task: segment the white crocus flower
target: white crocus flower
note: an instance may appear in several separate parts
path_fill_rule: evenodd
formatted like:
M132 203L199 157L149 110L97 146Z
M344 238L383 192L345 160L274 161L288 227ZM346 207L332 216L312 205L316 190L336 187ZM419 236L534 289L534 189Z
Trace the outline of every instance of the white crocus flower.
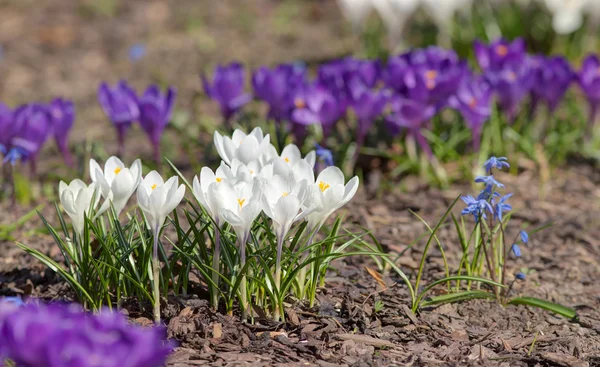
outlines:
M158 258L158 242L160 233L163 225L168 215L179 205L185 194L185 185L179 185L178 177L174 176L164 182L162 178L156 171L151 171L141 182L137 191L137 198L139 207L141 208L153 233L153 258L152 262L153 272L154 319L156 323L160 323L160 307L159 272L160 266Z
M246 261L246 245L250 236L252 225L261 211L261 183L257 179L250 182L241 181L233 185L227 182L223 182L218 185L212 185L217 187L218 196L224 201L223 211L222 216L233 228L237 236L237 243L240 250L240 269L244 268ZM242 319L245 320L248 306L247 299L247 287L245 274L243 274L240 286L242 310Z
M294 144L290 144L285 146L281 153L280 158L285 162L291 166L296 165L299 161L303 160L307 162L313 169L316 162L316 153L314 150L309 152L303 159L299 148Z
M449 45L451 40L450 38L454 16L456 12L461 10L466 11L470 10L472 0L421 0L427 13L438 27L439 31L439 36L443 41L442 43Z
M214 143L218 153L222 159L226 163L230 165L234 158L239 159L242 163L246 164L259 158L265 153L269 151L271 146L269 134L263 136L262 128L256 127L249 135L236 128L231 138L227 136L222 136L219 132L215 131L214 136Z
M417 9L420 0L372 0L374 6L384 23L387 29L391 45L395 49L401 41L401 36L406 22L412 13Z
M75 179L68 185L64 182L60 180L59 187L59 195L60 201L66 213L71 219L73 223L73 227L77 235L82 236L84 231L85 223L85 218L89 216L90 210L95 210L100 200L100 193L97 192L97 187L95 183L90 184L89 186L79 179Z
M231 181L236 176L227 176L230 172L220 166L215 173L208 167L203 167L201 170L200 175L194 177L192 186L194 196L215 222L219 228L222 224L222 219L221 214L223 206L223 201L219 196L214 194L217 192L216 186L223 182Z
M144 213L153 232L158 236L163 225L167 217L179 204L182 200L185 194L185 185L179 185L178 177L174 176L164 182L162 178L156 171L152 171L143 178L138 188L137 193L138 204Z
M97 162L93 159L90 160L90 176L93 182L97 184L105 201L98 212L98 215L103 213L110 207L110 203L112 203L118 217L137 188L141 181L142 173L142 165L140 159L135 160L129 169L119 158L113 156L108 159L103 170Z
M584 20L583 13L587 5L591 1L587 0L544 0L547 7L553 15L552 25L554 30L559 34L568 34L572 33L581 27Z
M311 213L307 215L308 229L318 231L323 224L331 214L349 202L354 196L357 191L359 184L359 180L356 175L346 183L342 172L338 167L332 166L324 169L318 176L314 184L309 186L310 194L309 196L311 201L310 206L317 208Z
M372 0L338 0L338 3L341 9L343 15L347 20L351 22L353 26L353 30L356 32L360 32L363 28L364 24L372 10L373 7Z

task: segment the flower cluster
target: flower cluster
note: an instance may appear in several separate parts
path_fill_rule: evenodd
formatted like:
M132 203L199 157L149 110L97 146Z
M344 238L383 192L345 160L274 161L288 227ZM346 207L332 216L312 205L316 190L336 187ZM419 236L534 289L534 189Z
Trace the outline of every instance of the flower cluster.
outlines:
M47 366L52 367L77 366L82 367L142 367L163 366L174 345L166 339L165 329L158 327L146 328L130 325L123 315L105 310L96 315L86 313L76 304L40 304L30 303L22 306L9 302L0 302L0 362L8 358L18 366L27 367Z
M271 219L277 242L277 260L275 268L275 287L279 287L281 275L281 254L286 237L294 223L307 220L309 233L318 231L330 215L349 201L358 189L358 177L354 177L346 183L343 173L338 167L330 166L326 168L315 177L314 169L317 156L314 150L302 158L299 148L292 144L288 145L279 153L270 142L270 135L264 135L260 128L256 128L248 134L236 129L231 137L223 136L218 132L214 132L214 143L223 163L215 171L205 166L193 181L193 193L198 201L215 222L217 234L225 223L229 223L235 231L240 250L241 266L245 265L245 248L254 222L262 211ZM214 263L217 268L220 242L216 241L214 252L217 259ZM213 278L214 283L218 283L218 278Z
M350 57L319 65L315 79L309 79L305 67L300 64L282 64L270 69L262 67L254 71L251 78L255 97L268 104L268 117L279 124L286 123L289 131L295 135L297 144L302 144L308 126L316 124L321 126L324 138L330 135L339 121L346 121L350 113L355 116L355 139L360 149L374 122L381 120L393 135L403 131L415 140L430 157L433 153L421 130L431 128L431 119L445 109L450 108L459 112L472 132L474 149L478 151L483 124L490 119L494 97L509 123L516 118L526 97L531 101L530 117L542 102L551 111L555 111L573 81L578 81L593 109L592 120L600 100L600 93L597 87L599 63L597 56L589 56L577 74L563 56L528 55L522 38L511 41L499 39L489 44L476 41L473 47L480 72L472 71L465 61L460 59L454 51L434 46L422 49L414 49L402 54L390 57L385 65L378 60L363 60ZM251 98L244 90L244 67L235 63L230 65L216 67L211 84L203 74L205 90L210 97L219 102L225 120L229 121Z
M500 279L504 280L506 258L509 251L516 257L521 257L521 251L520 245L529 243L529 234L522 229L509 247L504 245L505 237L505 229L507 222L504 218L504 213L511 211L512 207L507 201L513 194L502 195L496 190L505 186L496 180L493 175L493 170L500 170L510 167L506 157L491 157L484 164L487 176L478 176L475 180L476 183L481 183L486 184L477 197L467 196L463 196L462 199L466 205L460 214L473 216L477 224L487 220L488 224L485 231L478 226L480 231L488 237L486 240L482 234L481 238L482 244L484 251L487 251L488 241L492 250L495 254L494 260L488 261L489 270L492 275L492 279L496 280L495 275ZM517 273L517 279L524 279L525 275L521 273ZM501 270L492 268L497 265L502 265ZM500 263L495 263L497 258ZM500 243L494 243L497 239Z
M72 167L73 161L68 148L68 137L74 121L75 114L73 102L60 98L56 98L50 104L36 103L25 104L12 109L0 103L0 141L0 152L4 157L4 162L9 162L14 165L19 161L30 161L34 170L37 157L47 140L53 136L60 151L66 163Z
M160 140L163 132L171 117L176 95L175 88L169 87L164 95L156 85L150 85L141 96L137 95L135 90L125 81L121 81L112 87L103 82L98 88L98 99L104 112L116 127L119 146L119 155L123 156L124 142L127 131L135 121L139 121L141 127L148 136L153 147L155 160L160 163Z

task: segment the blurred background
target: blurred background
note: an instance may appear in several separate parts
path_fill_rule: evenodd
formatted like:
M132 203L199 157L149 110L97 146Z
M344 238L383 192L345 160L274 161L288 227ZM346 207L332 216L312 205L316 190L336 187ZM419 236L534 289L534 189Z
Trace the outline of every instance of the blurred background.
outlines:
M140 91L150 83L175 86L178 91L177 104L172 124L177 125L217 126L221 121L216 104L210 102L203 93L199 75L203 69L210 73L215 65L241 61L248 71L263 65L271 66L283 62L304 62L312 71L318 64L349 55L366 58L385 58L411 48L436 44L453 49L473 65L472 44L475 39L490 41L502 36L508 39L524 37L529 53L564 54L577 68L584 55L597 50L600 19L600 0L267 0L187 0L165 1L99 0L0 0L0 101L12 106L31 101L47 102L56 95L74 100L77 112L71 142L75 144L102 138L108 152L115 151L114 133L97 102L97 87L102 80L112 83L124 78ZM150 155L150 149L137 125L133 137L139 137L141 154Z

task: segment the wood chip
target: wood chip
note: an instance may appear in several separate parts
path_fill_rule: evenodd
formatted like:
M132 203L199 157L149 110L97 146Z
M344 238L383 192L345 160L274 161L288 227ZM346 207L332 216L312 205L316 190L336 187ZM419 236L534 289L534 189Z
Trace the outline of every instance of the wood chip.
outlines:
M570 367L588 367L590 366L589 362L581 360L573 356L565 354L557 353L546 352L541 354L541 357L548 361L561 366Z
M388 340L379 339L364 335L350 334L335 334L335 337L341 340L351 340L356 342L360 342L368 345L372 345L376 347L392 347L395 345Z
M216 323L214 324L213 325L213 338L218 339L222 337L222 324L220 323Z

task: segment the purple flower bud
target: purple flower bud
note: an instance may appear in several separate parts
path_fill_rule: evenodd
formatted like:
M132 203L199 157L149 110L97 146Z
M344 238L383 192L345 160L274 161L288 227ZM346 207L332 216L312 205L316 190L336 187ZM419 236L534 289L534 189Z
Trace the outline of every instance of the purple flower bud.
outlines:
M244 93L245 75L244 67L239 63L232 63L225 66L220 65L215 69L211 83L202 72L201 76L202 82L205 93L212 99L216 101L220 104L221 112L226 124L230 124L230 119L246 104L251 100L251 95Z
M516 244L513 244L511 248L511 252L517 257L521 257L522 253L521 252L520 246Z
M98 100L105 114L117 128L117 132L119 145L119 155L122 155L124 150L124 141L126 133L133 122L139 119L139 110L136 92L130 87L126 81L121 81L113 88L109 87L105 82L101 83L98 90Z
M164 130L171 117L176 95L176 91L173 87L168 88L166 95L162 94L158 86L152 85L146 89L144 94L139 100L140 124L142 128L148 136L153 146L156 163L160 163L160 140Z
M69 134L74 122L75 115L74 106L72 101L60 98L56 98L49 104L49 111L52 123L53 133L58 147L66 164L73 167L74 163L68 147L68 142Z
M529 241L529 236L527 232L523 230L521 230L519 234L522 242L525 244L527 244Z

